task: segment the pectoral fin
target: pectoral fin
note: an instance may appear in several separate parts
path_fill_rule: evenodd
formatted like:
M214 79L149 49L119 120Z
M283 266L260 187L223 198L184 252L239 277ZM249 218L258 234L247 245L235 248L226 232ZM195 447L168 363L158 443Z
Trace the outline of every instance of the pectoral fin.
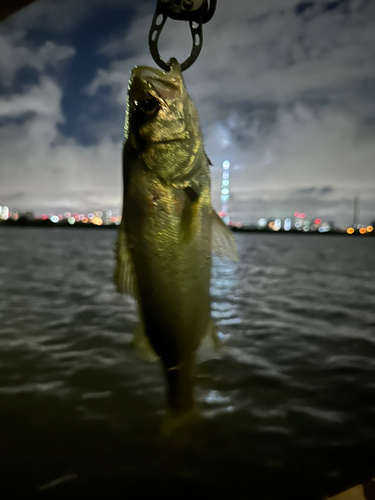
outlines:
M160 359L151 346L149 341L146 335L144 330L144 326L142 321L140 321L136 329L134 336L133 344L136 349L138 355L144 360L150 362L154 362Z
M211 217L212 223L212 252L219 257L226 257L233 261L238 262L238 254L234 237L232 232L228 228L217 213L212 208L212 213Z
M222 345L220 339L218 335L218 330L217 326L214 321L210 319L208 327L200 345L197 352L197 359L200 363L206 360L220 357L220 353Z
M136 298L137 292L136 281L133 266L132 258L127 246L126 237L124 230L120 228L115 248L116 260L114 275L114 281L117 288L117 292L122 294L127 293Z

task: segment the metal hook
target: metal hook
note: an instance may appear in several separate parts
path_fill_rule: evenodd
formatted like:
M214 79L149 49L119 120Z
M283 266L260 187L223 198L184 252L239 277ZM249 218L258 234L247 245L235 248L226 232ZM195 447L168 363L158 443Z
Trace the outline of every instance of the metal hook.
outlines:
M149 33L149 45L151 54L155 62L164 70L169 71L171 67L161 58L158 48L158 42L161 32L168 17L172 19L189 21L189 24L193 42L193 46L190 54L186 60L181 64L181 71L188 69L195 61L199 55L203 44L203 35L202 24L209 21L213 16L216 6L216 0L211 0L209 7L207 5L207 0L184 0L181 6L181 0L158 0L158 2ZM161 21L157 23L161 16Z

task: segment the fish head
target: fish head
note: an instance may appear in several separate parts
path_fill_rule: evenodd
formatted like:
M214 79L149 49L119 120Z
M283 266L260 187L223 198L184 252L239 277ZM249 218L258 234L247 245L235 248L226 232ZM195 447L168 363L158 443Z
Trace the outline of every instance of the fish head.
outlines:
M197 111L187 92L179 64L175 58L170 61L170 72L144 66L136 67L132 72L128 90L127 126L128 136L135 147L143 149L150 149L161 152L166 146L170 147L173 142L178 148L182 147L186 149L199 140L200 132Z

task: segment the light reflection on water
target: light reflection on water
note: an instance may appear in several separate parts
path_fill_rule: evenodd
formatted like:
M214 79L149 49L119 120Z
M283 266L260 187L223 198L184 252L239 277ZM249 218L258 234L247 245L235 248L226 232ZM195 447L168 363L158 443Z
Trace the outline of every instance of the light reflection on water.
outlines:
M249 498L249 483L253 498L281 498L284 491L291 498L322 498L323 493L373 475L375 435L375 241L336 237L236 234L240 255L238 264L214 258L212 285L212 315L219 327L224 351L216 358L200 357L196 391L199 407L206 421L181 452L161 451L157 438L164 404L163 382L158 365L145 364L135 356L131 344L138 314L133 299L117 296L112 283L114 232L108 231L2 229L0 233L0 429L7 429L0 443L8 485L33 491L41 485L49 485L46 491L61 493L62 498L78 494L83 498L95 493L111 498L123 491L154 495L169 488L221 497ZM58 477L70 480L53 482Z

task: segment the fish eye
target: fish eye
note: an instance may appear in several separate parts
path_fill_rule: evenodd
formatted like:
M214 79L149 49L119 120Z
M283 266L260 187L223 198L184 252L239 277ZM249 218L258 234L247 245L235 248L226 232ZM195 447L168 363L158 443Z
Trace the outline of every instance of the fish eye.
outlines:
M156 114L159 108L159 107L158 103L156 99L148 99L146 100L140 101L138 104L140 110L144 113L150 116Z

